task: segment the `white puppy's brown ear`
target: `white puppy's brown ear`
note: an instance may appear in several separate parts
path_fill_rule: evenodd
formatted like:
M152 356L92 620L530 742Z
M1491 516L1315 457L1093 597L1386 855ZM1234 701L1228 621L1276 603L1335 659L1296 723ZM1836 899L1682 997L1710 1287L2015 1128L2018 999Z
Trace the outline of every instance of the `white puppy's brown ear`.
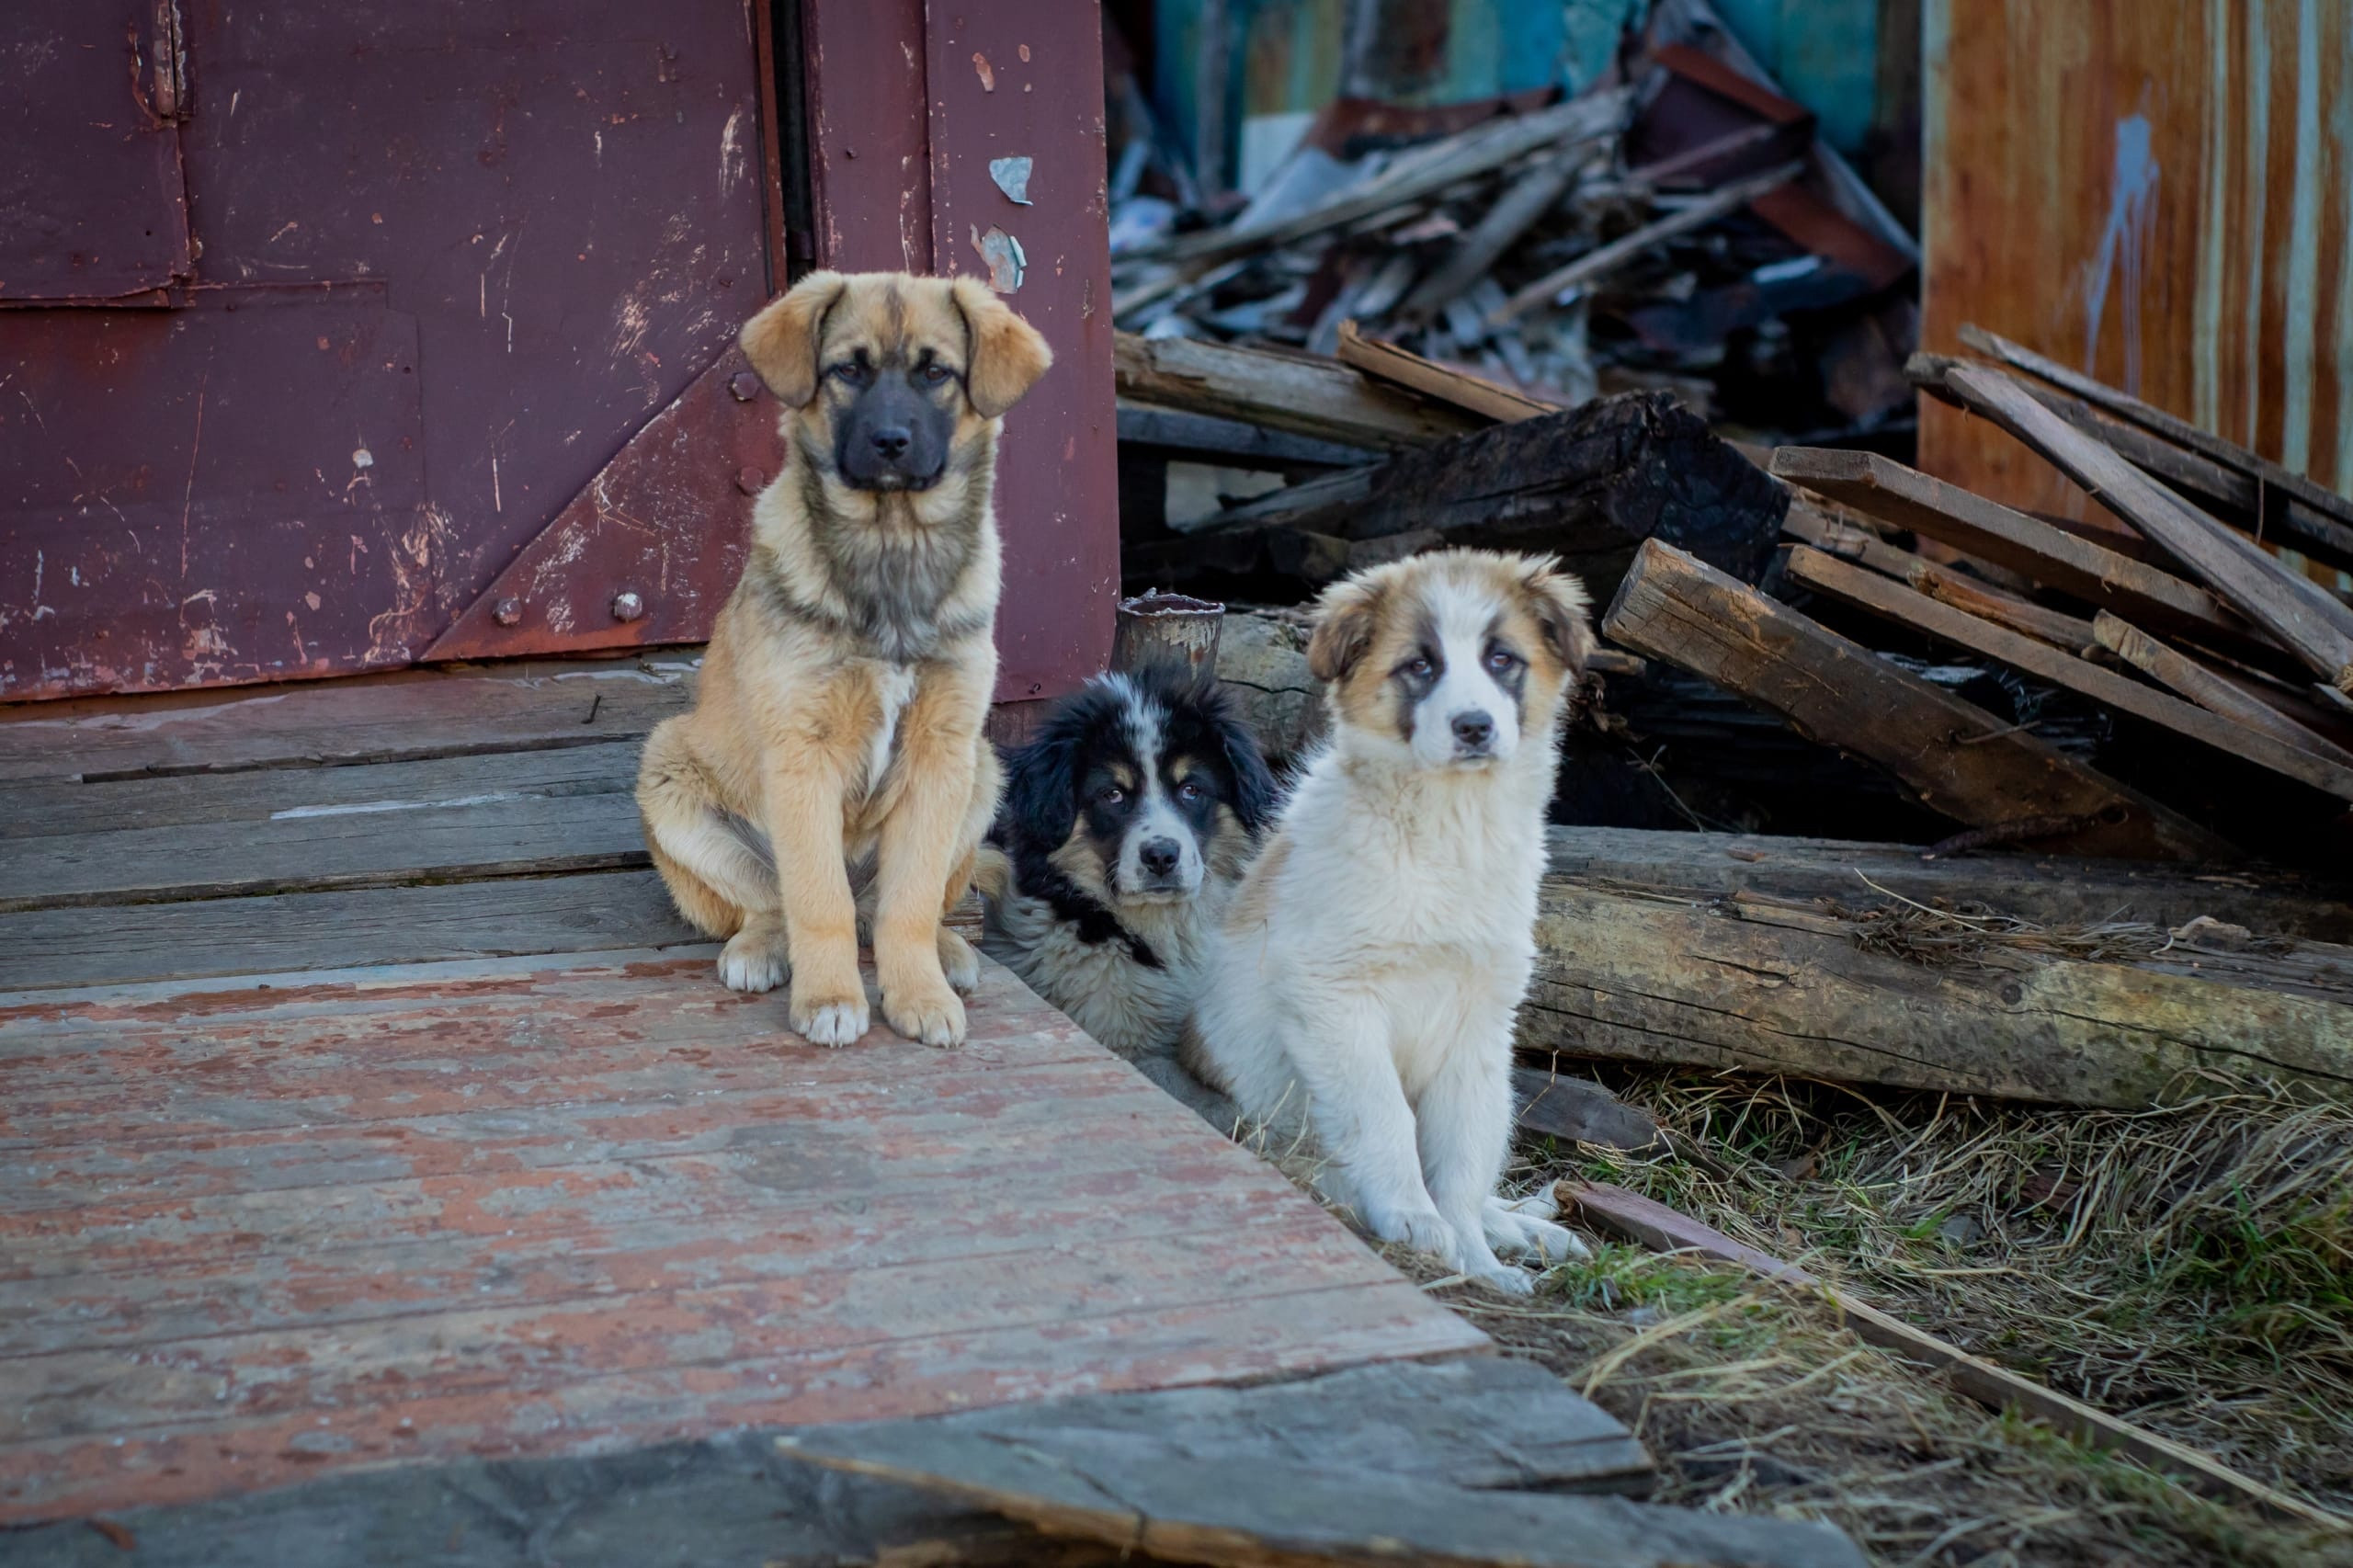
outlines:
M818 354L824 316L846 290L847 279L837 272L821 271L808 274L781 297L772 301L742 327L738 342L747 359L772 392L788 407L801 408L813 399L819 378Z
M1378 631L1381 587L1362 577L1351 577L1330 585L1320 597L1307 654L1310 672L1317 679L1329 684L1345 678L1370 651Z
M1590 603L1580 578L1559 571L1556 559L1526 557L1521 584L1532 616L1547 648L1573 677L1582 673L1597 642L1590 624Z
M960 277L951 283L951 295L966 324L970 348L966 380L967 399L983 418L996 418L1017 404L1052 364L1052 354L1043 336L1011 310L983 281Z

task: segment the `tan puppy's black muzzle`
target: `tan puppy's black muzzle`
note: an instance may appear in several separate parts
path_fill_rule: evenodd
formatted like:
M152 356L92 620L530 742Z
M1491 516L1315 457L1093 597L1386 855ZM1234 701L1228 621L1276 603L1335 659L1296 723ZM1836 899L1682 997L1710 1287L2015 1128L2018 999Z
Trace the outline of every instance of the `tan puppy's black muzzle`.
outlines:
M835 470L852 488L876 492L925 491L937 484L946 468L956 422L957 378L942 365L927 363L911 366L893 357L876 366L861 358L857 363L836 367L831 373L853 388L856 395L836 416Z

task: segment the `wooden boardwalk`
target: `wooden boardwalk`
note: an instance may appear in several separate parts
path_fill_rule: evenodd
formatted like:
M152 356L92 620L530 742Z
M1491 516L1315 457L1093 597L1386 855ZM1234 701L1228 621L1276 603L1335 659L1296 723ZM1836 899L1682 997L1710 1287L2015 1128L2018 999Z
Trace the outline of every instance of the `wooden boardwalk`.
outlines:
M687 698L688 665L631 662L347 682L217 699L42 706L0 718L0 1517L20 1523L212 1498L366 1467L619 1451L735 1428L917 1415L1059 1396L1210 1384L1483 1349L1483 1339L1403 1279L1269 1168L1217 1136L998 970L987 974L964 1051L929 1051L879 1030L847 1051L810 1049L784 1028L781 999L728 994L644 867L629 793L636 736Z

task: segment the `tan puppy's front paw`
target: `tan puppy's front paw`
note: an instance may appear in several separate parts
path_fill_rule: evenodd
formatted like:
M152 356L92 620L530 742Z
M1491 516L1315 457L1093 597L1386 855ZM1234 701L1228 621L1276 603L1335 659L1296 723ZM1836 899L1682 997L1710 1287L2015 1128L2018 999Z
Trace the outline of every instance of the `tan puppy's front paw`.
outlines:
M801 986L794 985L789 1016L793 1028L813 1044L827 1047L847 1046L860 1039L867 1030L870 1020L870 1007L862 993L847 995L816 993L804 996Z
M960 995L969 995L978 987L981 974L980 956L968 941L958 933L944 926L938 928L938 948L940 965L949 985Z
M717 962L722 982L732 990L746 993L765 993L784 983L790 973L787 942L780 926L751 924L728 940Z
M966 1038L967 1021L963 1003L945 983L884 989L882 1007L886 1021L903 1036L929 1046L945 1048L961 1045Z

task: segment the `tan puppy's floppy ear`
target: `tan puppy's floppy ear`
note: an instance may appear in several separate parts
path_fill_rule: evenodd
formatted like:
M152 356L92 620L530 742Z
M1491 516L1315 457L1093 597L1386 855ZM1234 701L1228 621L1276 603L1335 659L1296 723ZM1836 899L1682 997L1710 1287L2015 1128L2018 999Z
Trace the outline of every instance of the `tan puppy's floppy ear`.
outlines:
M826 312L844 292L847 282L838 272L822 271L808 274L781 297L769 303L740 329L739 344L753 368L779 400L790 408L803 407L813 398L818 382L818 340Z
M1581 674L1595 646L1595 637L1590 626L1590 604L1580 578L1559 571L1555 557L1524 558L1522 583L1531 612L1547 647L1573 676Z
M997 418L1017 403L1052 364L1052 354L1042 335L1013 312L985 283L966 277L952 280L951 296L966 324L970 351L966 380L967 395L975 411L985 418Z
M1320 597L1307 654L1310 673L1326 684L1345 678L1370 651L1378 628L1381 589L1362 577L1343 579L1328 586Z

